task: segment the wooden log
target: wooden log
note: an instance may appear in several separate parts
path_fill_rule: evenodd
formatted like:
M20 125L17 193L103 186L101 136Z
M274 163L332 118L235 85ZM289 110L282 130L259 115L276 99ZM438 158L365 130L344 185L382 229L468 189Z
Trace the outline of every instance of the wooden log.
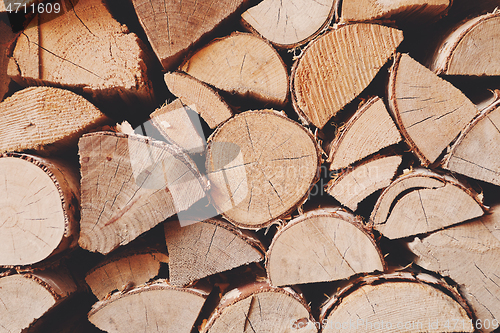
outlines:
M207 185L206 180L199 173L193 161L178 147L141 136L109 132L97 132L84 135L79 141L81 171L82 207L81 230L79 243L82 248L106 254L118 247L127 243L172 215L188 209L194 203L206 195Z
M390 185L391 182L395 175L402 160L402 156L378 156L374 158L348 169L343 172L336 178L329 181L326 188L326 192L335 198L343 205L355 212L359 203L371 194Z
M78 139L82 134L112 121L103 114L92 104L82 97L67 90L48 87L31 87L19 91L0 103L0 121L2 128L0 135L0 152L13 151L36 150L44 154L55 152L61 152L71 147L76 147Z
M135 34L129 32L127 27L118 23L110 14L102 0L79 0L75 4L70 0L60 1L61 9L59 13L42 13L36 16L39 22L34 21L18 38L9 66L9 75L22 86L35 85L50 85L74 89L98 99L114 99L119 97L128 101L138 100L151 105L153 98L152 89L146 73L146 64L147 60L142 43Z
M80 195L77 171L70 166L60 161L53 159L48 159L26 154L9 153L0 155L0 173L2 177L0 197L0 266L32 265L76 245L78 234L79 209Z
M414 275L409 273L393 273L363 279L356 281L339 291L321 310L320 321L325 333L342 331L351 332L440 332L475 332L470 325L469 309L459 294L449 286L432 276L425 274Z
M254 262L259 262L263 260L265 250L261 242L257 239L255 234L235 228L229 223L219 218L211 218L201 222L185 226L181 226L178 221L165 222L165 237L169 254L169 279L171 284L179 286L185 285L208 276Z
M238 12L246 2L245 0L228 0L212 2L184 1L161 1L155 0L151 1L137 0L132 0L133 4L138 17L141 24L155 53L165 69L171 70L193 46L203 37L208 34L231 16Z
M392 68L388 88L389 109L409 146L425 167L437 160L444 150L457 136L476 115L478 111L474 104L459 90L448 82L440 78L425 67L405 54L397 55Z
M441 175L426 169L417 169L398 178L382 192L371 214L370 219L375 229L390 239L407 237L414 235L427 233L468 220L475 218L484 214L483 207L478 195L471 189L459 182L455 178L445 175Z
M0 17L0 101L2 101L7 93L9 89L10 79L7 72L8 68L9 57L8 57L11 45L15 41L16 35L13 31L11 25L7 21L5 17ZM2 6L4 6L4 1L0 1L0 13L2 10Z
M290 2L292 1L279 2L271 0L264 0L255 6L250 8L242 14L242 20L244 25L250 30L256 32L264 38L280 48L293 48L304 44L318 35L328 27L334 15L334 0L306 1Z
M100 329L110 333L133 333L145 331L190 333L209 292L201 289L172 287L166 280L159 280L149 284L139 286L124 293L116 293L107 299L96 303L89 313L89 320Z
M294 332L293 325L304 321L313 320L309 307L303 298L290 288L277 288L272 286L265 282L255 282L246 284L230 291L224 295L216 309L211 315L206 324L202 329L201 333L238 332ZM319 332L314 326L300 331L306 333Z
M327 144L328 158L327 160L330 164L330 170L335 170L345 168L358 161L386 147L396 144L402 140L401 136L386 108L383 101L380 97L373 97L360 106L356 112L342 127L337 133L334 140Z
M476 17L454 28L452 32L445 36L442 41L438 46L433 56L429 62L429 68L437 74L456 75L472 75L476 76L491 75L500 75L500 46L496 42L500 37L500 12L496 11L495 12Z
M304 122L311 123L319 128L323 128L330 118L335 115L366 88L381 68L394 53L397 47L403 39L403 34L399 30L379 25L361 23L363 24L342 25L323 35L310 44L293 66L291 78L291 96L294 108Z
M357 274L384 270L385 263L372 235L363 228L362 221L351 214L337 208L324 208L310 211L292 220L275 235L266 256L266 268L271 285L280 286L339 280L346 279Z
M122 291L144 284L151 280L158 275L161 263L169 263L169 257L164 253L156 249L145 249L132 253L122 253L115 255L111 255L102 261L96 266L86 273L85 280L91 289L93 294L100 300L104 299L108 295L117 290Z
M438 272L453 279L459 286L461 293L471 306L475 315L475 319L472 323L473 327L483 332L490 332L499 327L500 315L500 303L497 298L500 293L500 269L497 263L500 252L500 205L493 206L489 214L468 223L461 224L432 234L424 238L417 238L408 245L417 256L414 262L427 269Z
M232 112L229 107L216 91L206 84L189 75L182 72L172 72L164 74L164 78L168 88L175 96L179 97L184 104L188 105L203 118L212 129L216 127L228 119L232 116Z
M259 229L270 225L278 219L287 215L303 202L307 196L311 186L317 180L320 161L317 145L310 133L298 124L277 112L264 110L260 111L248 111L235 116L225 123L212 134L208 141L206 168L211 185L211 197L215 205L227 220L240 227L252 229Z
M190 75L218 89L243 96L248 96L261 101L279 106L284 105L287 99L288 89L288 75L284 63L274 48L262 39L252 34L234 32L229 36L211 42L188 59L181 65L180 69Z

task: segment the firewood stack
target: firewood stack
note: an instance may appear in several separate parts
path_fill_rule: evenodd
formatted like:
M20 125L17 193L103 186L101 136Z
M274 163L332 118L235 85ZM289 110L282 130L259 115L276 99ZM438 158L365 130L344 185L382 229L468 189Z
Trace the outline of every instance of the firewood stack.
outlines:
M144 1L90 0L4 1L0 3L0 332L8 332L344 332L492 332L500 327L500 23L499 0L470 1L464 0L298 0Z

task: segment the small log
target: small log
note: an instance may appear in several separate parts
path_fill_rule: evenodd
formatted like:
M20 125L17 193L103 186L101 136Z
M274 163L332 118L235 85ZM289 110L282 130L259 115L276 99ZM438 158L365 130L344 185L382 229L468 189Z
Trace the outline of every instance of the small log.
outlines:
M474 327L483 332L490 332L499 327L500 315L500 303L498 299L500 292L500 267L497 262L500 255L500 205L495 205L491 210L491 214L486 215L471 222L458 225L435 233L422 239L417 238L408 245L417 256L414 262L427 269L432 270L449 277L459 284L461 293L471 306L478 320L473 320Z
M436 49L435 53L429 63L429 68L437 74L456 75L471 75L475 76L492 75L500 75L500 47L496 41L500 38L500 11L495 12L474 18L460 25L447 35Z
M330 118L335 115L366 88L381 68L394 53L397 47L403 39L403 33L399 30L379 25L360 23L362 24L343 25L323 35L307 46L302 55L293 65L291 78L291 92L294 109L305 123L311 123L319 128L323 128Z
M0 155L0 174L4 176L1 183L0 202L0 266L32 265L76 245L78 234L80 191L77 171L70 166L60 161L53 159L47 159L26 154L9 153Z
M298 124L277 112L263 110L244 112L232 118L215 131L208 141L206 168L211 185L211 197L215 205L227 220L242 228L257 229L268 226L278 219L287 215L303 202L307 196L311 186L317 180L320 161L317 145L310 133Z
M8 75L8 67L10 47L13 42L15 41L16 35L12 30L12 28L5 19L0 17L0 101L2 101L9 90L9 86L11 81ZM4 5L4 1L0 1L0 12L2 12L2 8Z
M322 332L326 333L343 331L350 332L409 332L413 333L424 332L475 332L470 324L471 320L468 307L459 294L440 280L425 274L420 274L415 277L409 273L394 273L362 279L354 282L338 292L321 310L320 321L323 325Z
M229 223L219 218L211 218L201 222L185 226L181 226L177 221L165 222L165 237L170 258L169 267L169 278L171 284L179 286L185 285L208 276L254 262L259 262L263 260L265 250L262 244L254 235L247 231L243 231L234 227Z
M452 177L435 173L426 169L417 169L413 171L398 178L388 187L381 194L370 217L374 227L385 236L391 239L408 237L414 235L427 233L484 215L483 207L478 195L471 189L462 184Z
M139 0L132 0L133 4L138 17L141 24L155 53L165 69L169 70L178 63L187 52L203 37L219 26L221 23L240 10L247 1L243 0L228 0L209 2L188 1L188 2L170 0L166 1L155 0L151 1Z
M62 269L56 270L46 270L37 272L22 274L16 274L0 277L0 303L3 305L0 308L0 326L3 332L22 332L50 310L57 306L77 291L77 287L67 271Z
M82 97L67 90L48 87L31 87L19 91L0 103L0 121L2 128L0 135L0 152L29 150L37 150L41 153L59 152L71 147L77 147L78 137L96 127L100 127L111 121L92 104Z
M204 303L209 293L205 290L190 288L181 288L173 287L164 280L159 280L152 283L137 287L124 293L116 293L107 299L96 303L88 315L89 321L102 330L113 333L159 332L190 333Z
M336 135L334 140L328 145L327 150L329 156L327 160L330 164L330 170L335 170L345 168L358 161L386 147L396 144L402 140L401 136L386 108L383 101L380 97L373 97L359 107L355 114L349 119Z
M294 332L293 325L300 322L312 320L312 316L309 307L303 298L290 288L277 288L272 286L265 282L253 282L232 290L226 293L221 300L217 308L211 315L206 325L200 332L205 333L242 332ZM308 333L318 332L318 330L313 326L301 330L301 332Z
M409 146L425 167L437 160L443 151L478 113L477 108L461 91L448 82L440 78L425 67L407 55L397 55L392 68L388 88L389 109Z
M82 248L107 254L119 246L128 243L144 232L173 215L188 208L206 195L207 186L206 181L199 173L193 161L178 147L141 136L109 132L97 132L84 135L79 141L81 171L82 207L81 230L79 243Z
M147 249L131 254L126 254L112 255L86 273L85 280L91 289L93 294L100 300L104 299L108 295L116 290L123 291L145 283L151 280L158 275L161 263L169 263L169 257L164 253L155 249Z
M371 194L390 185L391 182L395 175L402 160L402 156L379 156L348 169L343 172L336 178L331 180L327 185L326 192L335 198L343 205L355 212L359 203Z
M278 106L284 105L286 101L288 92L288 75L284 63L274 48L264 40L252 34L236 32L227 37L219 39L213 41L197 52L181 65L180 69L190 75L218 89L243 96L249 96L258 100Z
M361 220L356 218L355 216L340 209L326 208L310 211L292 220L275 235L266 257L266 267L270 284L280 286L339 280L348 278L356 274L384 270L385 265L382 255L375 242L373 236L363 228Z
M212 129L216 127L228 119L232 116L232 111L216 91L206 84L187 74L180 72L171 72L164 75L164 79L169 90L176 96L181 99L184 104L188 105L203 118Z
M304 44L318 35L328 27L334 15L334 0L279 2L272 0L264 0L255 6L250 8L242 14L243 24L251 30L256 32L264 38L280 48L292 48L300 46Z

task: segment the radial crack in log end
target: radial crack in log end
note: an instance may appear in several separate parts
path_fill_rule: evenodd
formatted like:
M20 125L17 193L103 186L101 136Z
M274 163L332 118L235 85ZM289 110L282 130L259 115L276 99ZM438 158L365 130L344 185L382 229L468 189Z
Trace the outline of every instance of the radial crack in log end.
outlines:
M199 173L194 163L180 148L142 136L108 132L98 132L85 135L80 139L79 149L82 179L82 210L80 246L88 250L108 253L120 245L126 244L168 217L185 210L206 195L207 185L205 178Z
M409 146L425 167L436 161L443 151L460 133L473 118L477 115L478 111L474 104L458 89L448 82L440 78L406 54L402 54L397 57L392 68L388 87L389 109Z
M288 92L288 75L284 63L274 48L261 38L251 34L236 32L227 37L215 40L198 51L181 65L180 69L192 76L218 89L244 96L249 96L259 100L279 106L285 105Z

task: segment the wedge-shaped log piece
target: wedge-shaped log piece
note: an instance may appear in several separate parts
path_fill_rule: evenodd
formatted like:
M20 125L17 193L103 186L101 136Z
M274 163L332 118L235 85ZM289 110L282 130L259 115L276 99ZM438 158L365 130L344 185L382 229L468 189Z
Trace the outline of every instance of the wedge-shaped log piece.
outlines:
M193 325L208 295L207 290L173 287L164 280L160 280L150 284L137 287L125 293L116 293L107 299L96 303L88 314L90 322L100 329L110 333L163 332L190 333Z
M292 70L292 100L294 108L303 121L314 124L317 128L321 128L348 103L363 91L373 79L379 70L395 52L397 47L403 39L403 33L399 30L379 25L362 23L340 26L317 39L308 46L300 58L296 61Z
M500 255L500 205L496 205L491 209L491 213L471 222L458 225L432 234L422 239L417 238L408 246L417 256L415 262L424 268L438 272L449 277L459 284L461 293L471 306L477 318L482 320L482 332L489 332L499 327L500 315L500 303L498 299L500 292L500 267L497 262ZM488 320L489 326L484 325Z
M227 222L219 218L212 218L201 222L185 226L181 226L176 220L165 224L165 237L169 254L169 275L170 283L174 285L186 285L201 278L254 262L263 261L265 249L258 239L250 232L237 229Z
M254 229L263 228L292 211L306 198L311 186L317 179L320 160L317 146L310 132L298 124L277 112L266 110L244 112L232 118L215 131L208 141L206 168L211 185L211 194L213 202L226 219L240 227Z
M371 235L363 229L362 222L353 215L340 209L326 208L311 211L292 220L275 235L266 257L266 264L269 280L274 286L280 286L346 279L355 274L384 270L384 261L381 253Z
M94 295L100 300L110 293L116 290L122 290L144 284L158 275L161 263L168 263L169 259L167 255L155 249L145 249L132 254L122 254L114 256L112 255L86 273L85 280L91 289Z
M212 129L224 122L232 116L232 111L216 91L206 84L187 74L180 72L171 72L164 75L164 79L169 90L183 102L200 115Z
M76 146L79 137L93 128L101 126L110 121L107 117L102 114L95 106L82 97L69 91L61 89L48 87L30 87L17 92L7 99L0 103L0 121L2 128L0 135L0 152L34 149L48 152L69 147Z
M65 269L51 270L47 269L39 272L24 274L16 274L0 277L0 302L2 306L0 309L0 328L5 332L19 333L29 326L36 320L61 303L78 290L74 281Z
M234 33L227 37L215 40L197 52L182 65L180 69L198 79L221 90L244 96L248 95L254 98L280 106L286 102L288 87L288 74L283 62L274 48L262 39L254 35L245 33Z
M359 203L371 194L390 185L391 181L394 177L402 160L402 156L379 156L347 170L346 170L336 178L330 181L327 186L326 192L335 198L343 205L355 212Z
M138 99L149 104L152 99L152 90L146 74L145 56L143 52L142 43L135 34L129 32L127 28L116 21L111 15L102 0L81 0L77 1L65 0L61 3L61 10L58 14L42 12L37 16L38 23L32 23L18 38L9 66L9 75L21 85L53 85L78 89L100 99L111 98Z
M450 332L475 332L471 325L471 317L467 306L459 294L441 281L429 275L420 274L415 277L409 273L394 273L374 277L370 277L356 281L339 291L321 310L320 321L323 325L323 332L327 333L343 331L350 332L409 332L413 333L424 332L433 332L437 333Z
M68 248L75 246L78 238L78 228L80 193L77 169L54 159L47 159L25 154L9 153L0 155L0 173L3 179L0 185L0 266L30 265L41 261Z
M165 1L155 0L151 1L139 0L133 0L134 7L140 22L148 38L155 53L165 69L169 69L176 64L195 43L218 26L226 19L239 10L242 5L247 1L243 0L226 0L210 2L198 1L177 1L171 0Z
M373 97L363 104L347 122L337 134L334 140L329 144L327 149L329 156L327 162L330 162L330 170L335 170L345 168L357 161L377 152L386 147L396 144L401 141L401 136L386 108L383 101L380 97Z
M363 22L368 21L394 19L399 22L409 23L407 21L423 23L421 22L435 21L444 15L451 5L451 0L394 0L389 1L369 0L347 0L343 1L337 0L341 8L341 13L340 22Z
M478 113L477 108L461 91L448 82L440 78L425 67L406 54L402 54L397 57L392 68L388 87L389 109L409 146L425 167L436 161L443 151Z
M265 0L244 12L242 15L243 22L266 39L279 47L286 48L291 48L299 46L305 43L319 34L328 26L334 15L334 0L304 1L285 1Z
M500 12L489 13L472 19L455 28L449 35L444 38L442 42L438 47L430 63L430 69L438 74L457 75L472 75L476 76L489 75L500 75L500 46L497 41L500 39Z
M240 332L294 332L297 328L299 323L307 322L313 319L308 306L304 299L290 288L276 288L264 282L257 282L244 285L230 291L223 296L217 308L212 314L202 332L207 333ZM314 324L301 329L301 332L308 333L318 332Z
M484 215L483 207L476 193L459 182L454 178L449 176L443 176L425 169L419 169L401 176L383 191L376 204L370 218L377 230L390 239L401 238L433 231Z
M482 180L500 186L500 106L496 105L494 107L486 109L478 116L460 136L453 145L443 164L443 168L465 175L472 178Z
M127 244L138 236L176 213L186 210L197 201L205 196L207 188L206 180L200 175L193 161L178 147L145 137L111 132L97 132L84 135L79 141L81 171L82 207L81 230L79 243L82 248L106 254L121 245Z

